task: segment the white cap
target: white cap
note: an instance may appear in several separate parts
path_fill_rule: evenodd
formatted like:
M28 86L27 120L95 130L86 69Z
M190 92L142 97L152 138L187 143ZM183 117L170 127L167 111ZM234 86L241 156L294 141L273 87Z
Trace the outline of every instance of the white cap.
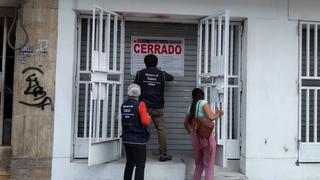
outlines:
M128 88L127 95L130 96L139 97L141 93L141 89L139 85L134 83L133 83L129 85Z

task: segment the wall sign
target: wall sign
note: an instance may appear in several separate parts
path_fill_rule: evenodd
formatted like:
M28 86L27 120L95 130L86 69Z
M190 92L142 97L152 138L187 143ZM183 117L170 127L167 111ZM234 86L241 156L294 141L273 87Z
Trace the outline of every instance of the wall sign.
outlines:
M135 75L138 70L145 68L144 57L149 54L155 54L158 58L158 67L167 72L175 76L184 76L184 38L164 37L153 37L135 36L131 36L131 75Z

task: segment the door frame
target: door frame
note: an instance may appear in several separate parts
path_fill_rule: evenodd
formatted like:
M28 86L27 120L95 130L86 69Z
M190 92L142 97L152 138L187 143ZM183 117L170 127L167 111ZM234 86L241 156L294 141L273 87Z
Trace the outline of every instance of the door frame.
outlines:
M168 21L161 19L149 19L141 18L129 17L125 17L126 19L126 21L136 21L151 22L149 21L156 22L170 22L174 23L175 21L176 20L170 19ZM86 147L86 144L85 146L87 140L83 140L86 138L78 138L76 133L75 134L74 141L74 145L76 144L75 142L76 140L80 142L81 140L80 146ZM198 20L188 20L184 21L179 20L176 22L182 22L186 23L197 24L198 22ZM241 22L237 21L235 22L230 22L230 25L236 24L242 27ZM75 133L77 130L77 120L75 120L75 127L74 125L75 131L74 129ZM78 16L79 18L84 17L90 17L92 16L84 15L80 15ZM241 127L240 123L239 122L238 127L239 130L238 131L240 135ZM199 19L200 16L196 16L195 15L196 19ZM73 157L76 158L75 156L75 152L74 151ZM80 40L80 36L78 36L78 41ZM75 115L75 118L73 119L77 119L77 115ZM77 109L75 113L75 114L77 113ZM77 101L77 98L74 99ZM239 37L240 39L242 38L240 37ZM239 52L242 53L242 51ZM76 59L79 60L79 58ZM241 137L239 136L238 136L239 138ZM85 158L84 155L83 158ZM240 56L242 57L241 54ZM238 148L240 149L240 147ZM75 149L74 147L73 149ZM240 150L238 151L240 152ZM78 55L79 57L79 54ZM241 74L240 75L241 77ZM240 121L240 118L239 119ZM84 153L85 155L85 152Z

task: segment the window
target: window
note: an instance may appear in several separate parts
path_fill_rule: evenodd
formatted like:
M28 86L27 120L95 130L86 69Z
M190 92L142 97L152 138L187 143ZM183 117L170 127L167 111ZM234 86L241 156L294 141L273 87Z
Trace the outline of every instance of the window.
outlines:
M318 46L320 44L320 40L318 36L320 32L319 27L319 23L302 22L300 25L300 63L299 72L300 76L299 89L299 146L299 162L320 162L320 69L319 56L320 52Z

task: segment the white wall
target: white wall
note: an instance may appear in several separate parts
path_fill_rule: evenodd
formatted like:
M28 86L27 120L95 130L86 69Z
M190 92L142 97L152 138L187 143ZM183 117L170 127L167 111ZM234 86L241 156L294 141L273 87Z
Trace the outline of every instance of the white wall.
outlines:
M299 20L319 21L320 21L320 10L319 12L320 5L320 1L318 0L302 0L304 1L298 0L288 0L289 4L289 17L290 19Z
M226 8L230 9L232 17L241 17L246 18L246 26L245 53L247 58L245 62L246 76L245 99L246 105L244 115L245 127L243 140L245 148L241 155L244 160L242 168L250 180L261 179L265 180L288 179L319 179L319 164L305 164L295 165L298 155L297 147L298 125L298 96L297 92L298 68L298 21L291 19L300 18L303 13L311 17L310 12L315 12L316 8L309 6L317 0L309 0L306 4L312 9L300 8L302 4L295 0L241 0L237 1L215 0L191 0L187 1L183 0L160 1L152 0L146 1L138 0L134 2L129 0L115 1L109 0L99 1L77 0L75 4L75 9L90 10L94 2L106 9L123 12L143 12L169 14L200 15L207 15ZM67 170L72 170L73 173L80 172L87 173L79 166L69 162L72 155L72 97L73 63L75 56L74 52L75 32L75 15L72 9L73 5L72 1L60 0L59 5L59 28L56 85L56 97L54 131L54 142L52 174L54 180L66 176ZM319 19L320 13L315 13L313 19ZM290 13L290 20L287 19Z
M60 167L55 164L55 159L65 158L70 159L72 156L72 145L73 131L72 133L73 126L72 115L73 109L72 105L73 89L73 69L75 56L74 52L75 44L75 25L76 17L74 12L72 9L73 5L72 1L65 1L63 0L59 2L58 27L58 37L57 54L56 77L55 113L54 124L54 134L53 157L53 174Z
M298 116L298 96L297 91L298 69L298 45L297 22L292 22L284 20L272 19L265 19L258 18L254 19L250 19L248 24L247 65L247 151L247 158L268 157L272 158L281 157L294 157L296 154L296 148L295 143L297 134ZM289 152L284 152L282 147L288 145Z
M116 11L121 12L143 12L148 13L171 14L196 15L200 15L204 16L216 13L216 12L221 11L227 8L231 10L231 16L240 17L251 17L249 16L268 18L282 17L286 16L287 12L287 0L240 0L236 1L228 0L161 0L163 1L155 0L134 0L136 1L128 0L115 1L113 0L97 0L93 1L85 0L77 0L76 8L83 10L91 10L94 3L108 10Z
M295 179L299 180L305 178L301 167L297 168L295 162L298 156L297 152L298 120L298 96L297 92L298 84L298 40L297 21L288 21L284 19L278 19L248 18L247 61L247 75L246 100L247 104L246 119L246 147L245 162L246 175L252 179L262 179L266 180L273 179Z

